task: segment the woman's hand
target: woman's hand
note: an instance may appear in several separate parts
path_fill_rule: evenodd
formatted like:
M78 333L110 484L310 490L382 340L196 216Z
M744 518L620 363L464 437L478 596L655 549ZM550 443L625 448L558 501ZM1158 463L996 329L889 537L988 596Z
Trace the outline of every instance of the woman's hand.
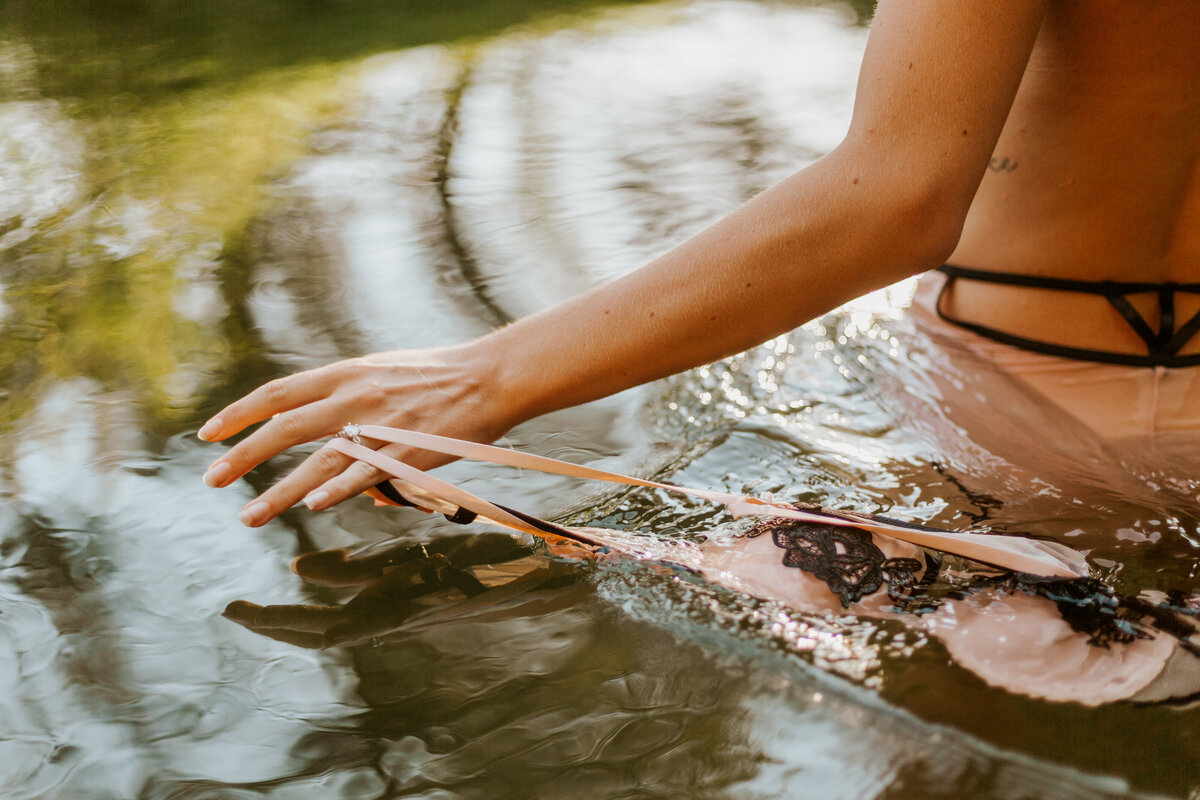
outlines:
M481 442L492 442L520 420L496 392L505 383L492 374L495 360L485 357L478 346L464 345L426 350L398 350L342 361L267 383L219 412L202 427L198 437L209 442L221 441L260 421L268 421L212 464L203 478L212 487L226 487L260 464L295 445L333 435L349 422L403 427ZM328 448L321 448L286 477L243 508L239 518L246 526L260 526L303 499L312 510L322 510L364 491L385 478L377 469ZM381 452L426 470L453 459L430 452L389 444Z
M856 296L944 262L957 245L968 210L1002 130L1046 10L1047 0L1000 4L986 0L925 0L882 5L873 22L849 136L834 151L634 273L459 347L420 351L397 351L344 362L272 382L225 409L200 430L203 440L218 441L262 420L271 420L213 464L205 478L211 486L225 486L272 456L296 444L334 434L349 422L391 425L487 442L524 419L592 400L736 353L782 334ZM306 460L298 469L242 511L243 523L259 526L303 498L312 509L326 508L373 485L384 476L326 447ZM389 445L383 451L421 468L436 466L446 458Z

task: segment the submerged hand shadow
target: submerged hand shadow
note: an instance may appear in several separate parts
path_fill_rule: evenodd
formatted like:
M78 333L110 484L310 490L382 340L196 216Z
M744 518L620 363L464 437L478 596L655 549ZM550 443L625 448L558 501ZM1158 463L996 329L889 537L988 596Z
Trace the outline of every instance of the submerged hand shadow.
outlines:
M358 590L348 601L338 604L288 604L261 606L241 599L229 604L222 615L256 633L301 647L320 648L355 645L385 637L407 635L436 626L493 621L543 613L577 602L579 566L568 559L548 559L541 544L526 544L508 534L450 536L427 545L403 545L361 557L353 557L343 548L314 551L295 558L292 571L311 584L336 589ZM549 546L555 554L578 558L572 547Z
M684 570L718 584L807 613L844 613L893 618L940 638L955 662L993 686L1037 698L1092 706L1115 702L1190 704L1200 698L1200 612L1184 601L1162 604L1121 596L1094 579L1048 579L1010 573L994 576L959 577L948 585L927 565L918 581L916 560L886 580L872 580L850 603L813 559L795 559L794 541L776 536L755 536L701 548ZM578 579L583 559L631 557L621 551L588 548L554 536L530 544L504 533L448 537L426 545L405 545L354 558L344 549L318 550L295 558L291 568L310 584L354 593L345 603L260 605L241 600L230 603L223 616L259 634L302 647L325 648L403 637L438 626L494 622L544 614L576 604L588 585ZM790 520L774 520L758 526L768 528L807 527ZM679 568L669 562L637 559L647 568ZM897 543L880 540L890 551Z

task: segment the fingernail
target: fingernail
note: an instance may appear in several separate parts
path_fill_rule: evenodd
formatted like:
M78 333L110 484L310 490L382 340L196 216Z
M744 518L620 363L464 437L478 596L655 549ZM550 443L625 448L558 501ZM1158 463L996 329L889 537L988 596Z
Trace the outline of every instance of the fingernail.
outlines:
M303 502L310 510L315 511L323 509L329 498L329 494L325 491L317 491L310 494L304 498Z
M212 465L203 477L204 483L208 486L214 488L219 488L225 485L228 481L232 472L232 468L230 464L222 461Z
M198 438L204 441L213 441L215 436L219 433L222 427L222 420L218 417L214 417L204 424L197 433Z
M242 510L238 517L239 521L244 525L248 527L254 527L260 524L264 519L269 511L269 507L267 503L261 501L252 504Z

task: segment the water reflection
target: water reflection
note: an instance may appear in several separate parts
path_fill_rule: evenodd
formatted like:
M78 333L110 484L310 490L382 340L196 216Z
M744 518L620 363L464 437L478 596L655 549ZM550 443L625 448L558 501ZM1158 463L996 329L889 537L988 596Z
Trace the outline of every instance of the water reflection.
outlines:
M157 6L128 28L85 15L78 29L25 3L0 38L0 497L0 793L14 797L553 797L557 796L1094 797L1194 791L1195 710L1110 704L1095 710L1017 697L951 664L939 642L899 623L808 615L625 564L565 568L521 541L505 541L532 569L563 570L486 608L451 605L421 626L399 612L408 583L363 596L361 586L305 583L286 566L295 554L340 547L365 560L461 533L445 522L351 504L317 516L296 510L263 530L241 529L236 509L289 464L259 470L243 488L211 493L198 479L213 453L189 434L207 413L271 376L374 349L455 342L624 273L835 144L845 128L865 32L847 9L723 2L642 6L529 27L466 45L429 44L524 17L509 3L444 36L425 15L389 35L384 4L350 4L337 31L321 2L282 22L274 2L255 11L279 27L251 25L214 51L208 23L190 41ZM702 486L785 496L961 527L979 524L1059 536L1089 549L1102 577L1120 591L1162 603L1196 596L1194 481L1126 452L1118 486L1088 465L1113 460L1064 428L1057 441L986 439L939 403L947 386L973 377L918 335L902 309L914 287L903 283L737 358L519 428L510 441L531 450ZM445 476L538 514L692 540L726 534L728 523L711 506L645 492L616 494L558 479L456 463ZM262 633L257 636L218 615L237 600ZM294 629L256 614L270 604L297 610ZM1015 466L1014 448L1036 453L1037 470ZM420 48L344 61L416 42Z
M5 757L4 762L28 773L19 779L6 776L5 791L12 796L130 796L151 775L167 772L192 779L259 780L292 772L299 764L288 748L317 719L338 717L348 678L327 668L337 657L313 658L256 637L240 636L216 623L212 610L237 584L246 592L264 586L294 597L285 564L290 543L278 533L245 537L233 525L195 514L197 508L236 514L236 496L210 503L191 475L203 456L194 446L172 447L158 459L145 461L128 410L85 383L75 381L47 395L23 428L29 434L17 442L3 488L16 518L4 529L6 654L17 658L5 675L5 737L25 748L43 747L46 755L34 760ZM255 696L254 684L266 674L276 674L287 663L286 678L269 697Z

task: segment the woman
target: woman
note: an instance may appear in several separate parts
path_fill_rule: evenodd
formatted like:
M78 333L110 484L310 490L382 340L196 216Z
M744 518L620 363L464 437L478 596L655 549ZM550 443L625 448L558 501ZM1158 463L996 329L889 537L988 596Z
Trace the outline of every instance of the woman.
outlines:
M265 419L265 424L218 459L204 476L210 486L226 486L267 459L298 443L332 435L348 421L397 426L482 442L493 440L521 421L730 355L781 334L857 295L949 262L971 268L926 280L917 300L926 325L982 355L1105 437L1200 429L1200 387L1196 383L1200 339L1187 323L1200 311L1200 295L1177 286L1200 281L1200 10L1193 0L1162 0L1132 7L1116 0L881 0L872 26L848 136L834 151L633 274L464 345L430 350L377 353L271 382L225 408L199 431L205 441L219 441ZM241 511L244 524L260 526L302 499L313 510L325 509L378 483L382 472L325 447ZM447 459L391 444L381 452L428 469Z

